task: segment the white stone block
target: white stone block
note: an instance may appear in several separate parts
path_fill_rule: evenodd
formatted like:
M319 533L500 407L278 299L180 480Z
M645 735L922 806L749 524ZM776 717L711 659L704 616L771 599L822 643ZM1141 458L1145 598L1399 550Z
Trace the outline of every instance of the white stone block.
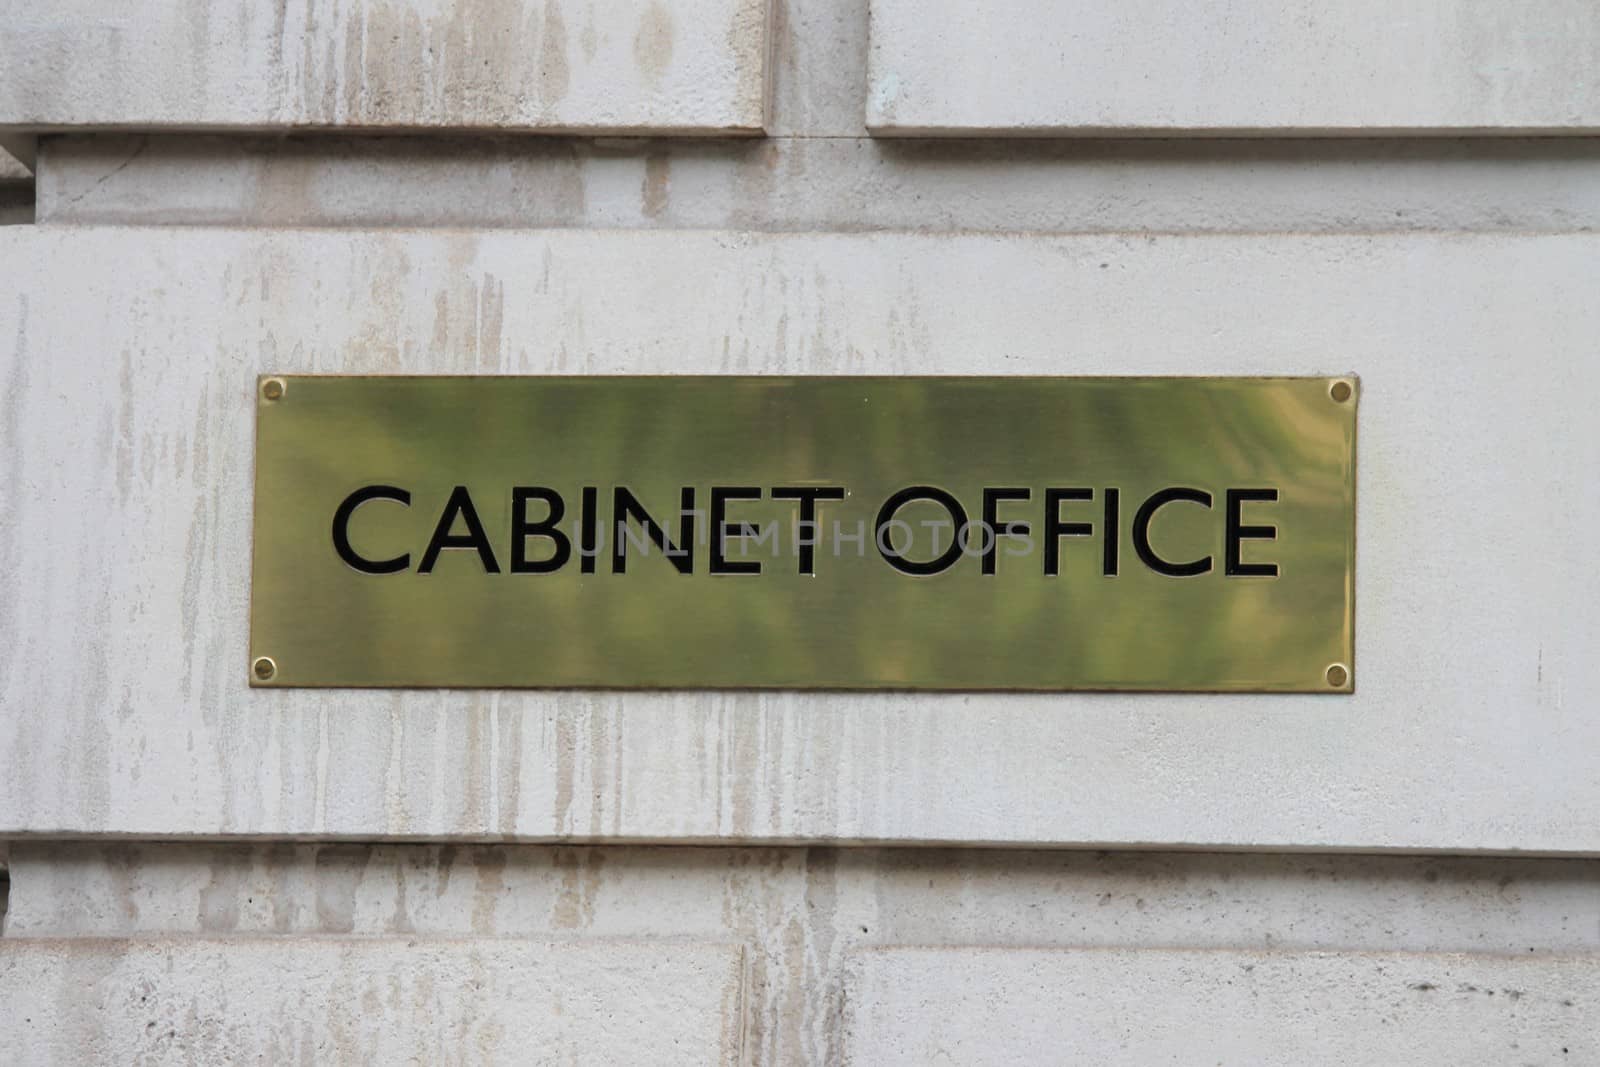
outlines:
M258 939L40 940L0 939L0 1025L7 1062L32 1065L153 1062L172 1064L361 1062L366 1063L707 1064L740 1062L744 976L740 946L668 941L654 942L292 938Z
M0 129L96 128L453 128L509 131L700 134L760 133L765 120L768 67L768 0L463 0L283 0L138 0L114 5L95 0L0 0Z
M1600 126L1600 7L1591 0L1343 0L1237 0L1227 3L1177 3L1172 0L1006 0L982 4L953 0L872 0L867 125L879 134L1269 134L1591 132Z
M993 948L1154 948L1203 959L1202 949L1349 953L1358 962L1374 951L1419 967L1413 981L1442 986L1436 960L1395 953L1471 952L1473 961L1485 1012L1526 984L1529 955L1565 957L1600 950L1600 861L1480 857L1246 854L887 848L745 848L163 842L15 841L10 848L11 893L0 948L8 937L235 938L295 961L298 941L328 936L388 939L507 938L567 944L574 937L638 942L665 939L745 946L744 1048L750 1067L843 1062L845 978L858 970L858 955L888 946L946 946L949 975L988 967ZM1357 965L1340 1004L1378 983ZM1473 1064L1544 1062L1537 1056L1507 1057L1490 1046ZM1098 1059L1020 1055L1015 1063L1098 1063ZM1296 1063L1295 1057L1254 1058L1220 1057L1226 1064ZM941 973L927 995L944 997L950 986ZM1387 1056L1350 1063L1412 1063L1411 1057ZM1065 983L1056 991L1067 1006L1077 989ZM1225 1031L1234 1019L1222 1011L1213 1024ZM1145 971L1129 965L1125 979L1135 983ZM86 997L59 1010L82 1014Z
M0 310L0 640L0 833L746 841L860 841L1600 852L1600 722L1585 702L1600 685L1600 579L1587 550L1600 521L1597 426L1600 241L1596 236L1124 237L781 235L717 232L278 232L64 227L0 231L0 262L21 263ZM867 373L1212 374L1361 373L1355 696L261 691L246 688L254 377L264 373Z
M1106 1067L1148 1067L1155 1064L1293 1064L1308 1067L1403 1063L1417 1067L1454 1067L1461 1064L1576 1064L1600 1061L1600 959L1591 957L1129 950L1030 951L1013 949L934 948L864 951L853 959L845 985L844 1062L851 1065L1092 1063Z

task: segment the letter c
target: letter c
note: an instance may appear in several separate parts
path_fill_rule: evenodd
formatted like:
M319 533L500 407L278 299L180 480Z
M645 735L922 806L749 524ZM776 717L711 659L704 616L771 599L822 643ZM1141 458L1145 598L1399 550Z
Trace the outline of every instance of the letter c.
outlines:
M1209 493L1196 489L1184 487L1173 487L1159 491L1148 498L1137 511L1132 532L1135 550L1142 562L1157 573L1174 577L1188 577L1206 573L1212 569L1212 557L1208 555L1191 562L1174 563L1161 558L1154 550L1150 542L1150 525L1158 509L1169 503L1180 501L1196 503L1210 509L1213 500Z
M356 509L369 500L390 500L409 506L412 495L407 491L393 486L371 485L357 490L344 499L336 511L332 525L332 536L335 549L341 559L358 572L377 575L401 572L409 569L410 559L409 553L388 560L378 561L369 560L356 553L349 540L349 523Z

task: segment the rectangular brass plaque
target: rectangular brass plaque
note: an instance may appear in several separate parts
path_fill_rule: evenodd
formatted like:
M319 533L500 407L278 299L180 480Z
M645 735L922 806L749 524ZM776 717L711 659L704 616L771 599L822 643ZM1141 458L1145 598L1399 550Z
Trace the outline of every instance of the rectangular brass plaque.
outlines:
M1353 685L1356 379L864 377L277 377L258 382L250 679L265 686L828 688L1351 692Z

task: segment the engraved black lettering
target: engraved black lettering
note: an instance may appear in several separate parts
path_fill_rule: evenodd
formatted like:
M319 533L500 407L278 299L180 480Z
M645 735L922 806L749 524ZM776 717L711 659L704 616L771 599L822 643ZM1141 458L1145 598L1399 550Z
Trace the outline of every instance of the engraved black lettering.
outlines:
M875 536L881 555L890 565L902 573L919 576L928 576L940 573L952 566L962 554L961 537L954 537L949 547L940 555L929 561L913 561L892 546L886 536L888 527L901 507L913 500L924 499L932 500L945 507L957 532L964 529L968 521L967 514L957 499L947 491L931 486L913 486L898 491L889 497L878 512L875 525Z
M1030 525L1025 522L997 522L998 505L1002 501L1027 501L1031 496L1031 490L1024 488L984 488L982 495L982 520L985 527L981 563L981 574L994 575L997 569L998 543L1000 537L1005 536L1027 537L1030 533Z
M681 490L679 520L679 539L676 544L667 538L665 528L650 515L630 490L619 486L613 490L613 514L614 530L612 560L613 573L626 573L626 543L630 538L626 528L629 521L638 521L649 541L657 547L680 574L689 575L693 570L694 516L694 489L686 486Z
M1091 537L1093 531L1092 524L1083 522L1064 522L1060 513L1061 504L1071 501L1089 501L1093 499L1093 490L1086 488L1046 488L1045 493L1044 562L1044 575L1049 576L1058 576L1060 572L1060 538L1067 536Z
M560 494L550 488L517 486L512 491L511 540L511 561L510 568L512 573L550 573L560 570L571 557L571 542L567 535L560 530L558 525L564 514L564 502ZM551 556L542 560L531 560L527 554L527 542L532 536L549 539L554 547ZM538 500L545 503L548 510L545 518L537 522L529 522L527 514L529 500Z
M1120 491L1116 488L1108 488L1104 490L1105 501L1104 506L1105 514L1103 526L1103 576L1117 576L1119 563L1119 540L1120 532L1119 521Z
M800 501L796 538L799 573L803 575L815 575L815 549L818 539L817 502L821 500L836 501L846 499L844 487L775 487L771 493L772 499Z
M452 492L418 567L418 573L425 574L432 572L443 549L469 549L476 551L486 573L501 573L489 540L466 487L457 485ZM463 535L451 533L458 517L465 523L467 530Z
M1212 495L1201 490L1184 487L1172 487L1156 492L1143 503L1136 514L1132 529L1133 543L1140 560L1157 573L1175 577L1197 576L1209 572L1214 564L1210 555L1190 562L1176 563L1163 559L1154 550L1150 542L1150 525L1157 511L1168 504L1181 501L1199 504L1209 509L1212 504Z
M1279 573L1276 563L1245 563L1241 561L1241 541L1245 539L1276 540L1277 528L1271 525L1243 525L1242 520L1242 503L1247 502L1276 502L1279 495L1277 489L1258 489L1229 489L1226 493L1225 532L1225 575L1230 576L1249 576L1276 577Z
M725 521L728 502L734 500L759 500L762 495L761 489L754 487L714 487L710 490L709 533L709 572L713 574L759 574L762 566L756 561L728 561L725 554L726 539L756 536L760 533L756 527L743 523L730 524Z
M370 500L390 500L409 507L411 496L407 490L387 485L370 485L357 490L345 498L336 510L332 525L332 538L336 552L343 561L358 572L375 575L390 574L405 571L411 565L409 552L387 560L369 560L355 551L349 539L349 524L357 508Z

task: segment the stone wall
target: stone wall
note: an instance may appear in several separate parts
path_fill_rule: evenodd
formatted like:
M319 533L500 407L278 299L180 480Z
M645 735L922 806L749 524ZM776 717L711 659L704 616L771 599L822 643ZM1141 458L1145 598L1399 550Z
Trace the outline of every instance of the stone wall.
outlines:
M1583 0L1175 4L1086 0L967 5L906 0L437 0L0 2L0 136L30 167L3 160L0 256L0 748L0 1042L15 1063L123 1062L1406 1063L1599 1063L1600 753L1600 583L1587 547L1600 521L1600 434L1589 410L1600 391L1600 12ZM1354 696L273 691L247 688L253 382L261 373L1358 374L1362 381Z

